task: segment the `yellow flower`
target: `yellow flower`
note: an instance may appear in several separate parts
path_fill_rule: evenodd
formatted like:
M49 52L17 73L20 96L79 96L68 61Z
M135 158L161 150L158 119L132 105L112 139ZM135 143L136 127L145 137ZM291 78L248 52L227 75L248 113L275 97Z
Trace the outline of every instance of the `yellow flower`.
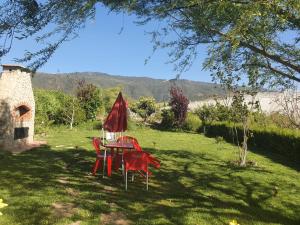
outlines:
M3 203L3 199L0 199L0 209L5 207L9 205L5 203ZM2 216L3 215L0 211L0 216Z
M229 225L239 225L237 221L235 220L231 220L233 221L229 222Z

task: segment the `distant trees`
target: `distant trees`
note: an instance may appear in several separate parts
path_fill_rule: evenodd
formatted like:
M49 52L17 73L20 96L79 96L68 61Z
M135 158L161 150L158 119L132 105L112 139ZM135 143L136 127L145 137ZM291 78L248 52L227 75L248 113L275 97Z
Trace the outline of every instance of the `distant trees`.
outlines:
M100 115L104 116L112 106L117 96L120 89L119 88L101 89L92 84L88 84L83 79L76 82L78 87L74 90L74 94L67 94L61 91L48 90L42 89L35 89L34 92L36 104L36 111L35 120L37 132L44 132L47 128L53 124L59 125L63 124L68 125L72 130L73 126L89 120L96 120Z

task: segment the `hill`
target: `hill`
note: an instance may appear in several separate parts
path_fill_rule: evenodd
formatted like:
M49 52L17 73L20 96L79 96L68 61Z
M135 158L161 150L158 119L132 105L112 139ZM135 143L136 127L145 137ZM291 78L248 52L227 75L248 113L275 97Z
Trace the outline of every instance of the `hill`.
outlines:
M192 101L197 100L205 99L213 95L219 95L223 93L222 89L217 85L210 83L185 80L170 80L156 79L145 77L141 77L119 76L96 72L74 72L76 73L59 74L37 73L33 79L33 87L36 88L51 89L60 90L69 93L75 88L78 80L83 79L88 83L91 83L102 88L107 88L121 86L125 94L137 100L141 96L153 96L158 101L168 100L170 86L174 83L176 83Z

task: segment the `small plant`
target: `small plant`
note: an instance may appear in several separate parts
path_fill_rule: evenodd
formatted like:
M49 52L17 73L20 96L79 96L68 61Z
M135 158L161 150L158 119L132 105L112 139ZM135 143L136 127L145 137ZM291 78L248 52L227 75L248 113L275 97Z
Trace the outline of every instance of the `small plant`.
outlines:
M224 142L224 138L220 136L217 136L215 139L217 144L220 144Z
M201 121L197 115L193 113L189 112L187 115L186 119L183 125L183 129L187 131L191 131L194 132L198 131L201 125Z
M217 149L220 150L222 150L222 146L224 145L222 145L225 141L223 137L221 136L217 136L215 139L217 145L218 145Z
M229 222L229 225L239 225L237 221L235 220L233 220Z
M0 209L8 206L8 204L4 203L2 198L1 200L0 198ZM0 214L1 217L3 215L1 211Z

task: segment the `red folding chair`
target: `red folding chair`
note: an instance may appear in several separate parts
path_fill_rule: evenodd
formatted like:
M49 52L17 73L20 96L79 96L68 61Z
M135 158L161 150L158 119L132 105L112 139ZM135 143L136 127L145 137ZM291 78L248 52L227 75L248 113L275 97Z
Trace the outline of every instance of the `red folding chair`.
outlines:
M100 146L102 146L102 142L101 142L100 138L93 138L93 140L92 142L96 152L96 160L93 169L93 175L95 175L99 167L99 166L103 168L103 177L104 177L106 162L107 160L107 175L110 176L111 176L111 174L112 158L111 154L107 153L106 148L105 150L101 152ZM103 166L102 164L103 161Z
M154 165L157 169L160 165L159 161L149 154L149 153L141 151L132 151L130 152L125 152L124 154L125 184L125 188L127 191L127 181L128 171L130 171L139 172L142 176L146 177L146 188L148 191L148 185L149 175L151 175L151 173L148 168L149 165ZM144 171L145 175L143 173Z

